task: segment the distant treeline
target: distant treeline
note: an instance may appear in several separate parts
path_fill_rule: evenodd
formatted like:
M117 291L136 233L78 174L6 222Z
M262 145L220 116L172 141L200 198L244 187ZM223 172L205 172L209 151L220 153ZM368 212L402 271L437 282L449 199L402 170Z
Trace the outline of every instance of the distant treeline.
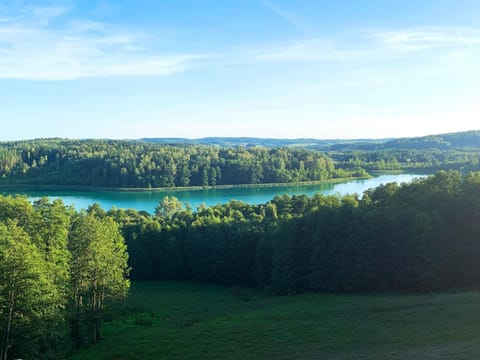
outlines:
M468 131L417 137L394 139L307 139L303 138L297 139L282 139L262 138L240 137L211 137L195 139L175 138L145 138L140 141L168 144L193 144L216 145L227 147L243 146L248 147L256 146L271 147L282 147L289 146L313 149L325 151L341 151L362 150L366 151L385 150L446 150L470 148L480 148L480 131Z
M372 172L393 170L414 171L434 171L455 169L464 173L480 170L480 132L467 132L418 138L393 140L383 143L353 143L345 142L315 150L309 145L302 143L288 147L271 147L272 139L254 139L256 147L233 146L222 138L217 139L219 143L225 142L227 146L190 144L170 144L107 140L74 140L50 139L0 143L0 185L53 185L122 188L154 188L302 182L307 181L318 181L335 178L364 177ZM250 139L234 138L232 142L237 141Z
M280 293L296 293L306 291L342 292L416 291L431 291L461 288L473 289L478 287L480 276L480 173L472 173L462 178L459 172L441 172L436 175L410 184L389 184L367 191L361 199L356 196L280 196L263 205L250 205L235 201L222 205L201 208L196 212L182 208L175 198L167 198L158 207L155 216L131 210L112 210L107 213L119 223L128 245L133 278L144 280L183 280L258 287Z
M415 171L430 170L458 170L464 173L480 170L480 149L444 150L439 149L421 150L413 150L391 149L389 150L377 150L363 151L359 150L327 152L327 155L334 160L338 170L342 169L348 172L354 169L361 168L368 172L376 171L395 170Z
M360 150L366 151L387 150L451 150L480 149L480 130L470 131L442 134L425 136L421 137L403 138L375 142L362 140L347 142L339 142L331 145L327 148L320 146L323 150L337 151Z
M0 144L0 183L15 184L36 184L134 188L146 188L274 183L312 181L351 176L366 176L365 172L360 169L350 171L336 170L331 160L321 153L299 149L279 148L255 148L247 149L243 147L223 148L216 146L194 145L168 145L141 143L132 141L94 140L56 140L52 139L4 143Z

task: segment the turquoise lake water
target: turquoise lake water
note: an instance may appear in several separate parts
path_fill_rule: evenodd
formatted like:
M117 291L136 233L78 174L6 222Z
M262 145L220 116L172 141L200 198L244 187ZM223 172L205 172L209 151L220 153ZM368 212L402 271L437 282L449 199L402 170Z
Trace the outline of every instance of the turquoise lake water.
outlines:
M189 191L178 191L173 190L168 192L142 191L138 192L118 191L85 191L42 190L2 191L3 194L23 194L34 200L44 196L54 199L61 198L65 204L74 206L77 210L86 208L93 203L97 203L107 210L113 207L122 208L129 208L137 210L144 210L152 213L159 202L166 196L174 196L184 203L189 203L195 210L199 205L204 204L208 206L225 203L231 200L239 200L251 204L256 204L268 202L277 195L296 195L305 194L309 196L319 193L326 195L337 194L351 194L356 193L360 195L366 190L390 182L410 182L421 175L407 174L395 174L393 175L382 175L374 178L362 180L353 180L341 183L331 183L311 185L292 185L273 187L241 187L218 189L205 189Z

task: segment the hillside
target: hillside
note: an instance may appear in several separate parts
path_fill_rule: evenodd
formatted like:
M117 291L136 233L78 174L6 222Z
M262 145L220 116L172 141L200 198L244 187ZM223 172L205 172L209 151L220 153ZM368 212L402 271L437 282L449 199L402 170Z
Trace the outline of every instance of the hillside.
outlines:
M288 139L259 138L247 137L211 137L194 139L178 138L145 138L138 140L142 142L166 144L195 144L212 145L228 147L242 146L249 147L261 146L264 147L297 147L329 151L333 150L337 151L360 150L392 150L399 149L403 150L407 149L424 150L436 149L443 150L465 148L480 148L480 130L476 131L469 131L416 137L393 139Z
M480 148L480 130L472 131L452 133L425 136L421 137L403 138L396 139L385 141L379 141L378 143L366 142L359 140L358 142L344 143L339 143L331 145L329 150L341 151L356 150L372 151L377 150L452 150L465 149Z
M225 147L234 147L238 146L251 147L255 147L259 146L264 147L300 147L305 148L328 149L330 146L338 144L379 144L387 141L390 139L315 139L311 138L307 139L285 139L265 138L243 137L209 137L205 138L192 139L180 138L145 138L138 140L142 142L166 144L192 144L213 145Z

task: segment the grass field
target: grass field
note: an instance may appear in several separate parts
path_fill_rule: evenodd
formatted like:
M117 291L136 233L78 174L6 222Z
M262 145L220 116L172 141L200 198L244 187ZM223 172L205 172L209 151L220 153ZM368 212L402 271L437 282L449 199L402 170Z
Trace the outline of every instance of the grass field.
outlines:
M96 346L76 352L72 359L306 359L480 359L480 293L459 293L430 295L396 295L360 296L308 294L293 296L264 296L251 290L225 288L206 285L175 283L146 282L133 284L131 294L120 316L105 325L104 339Z

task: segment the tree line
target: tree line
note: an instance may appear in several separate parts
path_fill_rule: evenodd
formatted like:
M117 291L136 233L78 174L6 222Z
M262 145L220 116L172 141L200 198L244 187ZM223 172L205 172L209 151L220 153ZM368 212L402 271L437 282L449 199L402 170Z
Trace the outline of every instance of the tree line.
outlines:
M345 170L348 172L359 168L363 169L367 172L374 172L394 170L417 171L425 171L456 170L466 173L480 170L480 151L471 149L452 150L430 149L419 150L413 149L408 150L396 149L388 149L386 150L372 150L366 151L362 150L344 151L330 151L326 153L336 164L337 171Z
M360 169L337 172L331 159L321 153L299 149L281 148L252 148L236 147L232 148L201 145L171 145L144 143L132 141L94 140L71 140L51 139L0 143L0 183L9 184L34 184L133 188L146 188L251 184L316 181L342 176L365 175Z
M480 173L471 173L463 177L457 171L441 172L424 180L417 180L410 184L387 184L368 191L361 198L357 195L339 196L278 196L266 204L250 205L236 201L211 207L201 207L195 212L182 206L176 199L168 198L159 204L155 215L131 210L113 209L103 215L115 217L128 244L133 280L182 280L257 287L278 293L294 293L306 291L343 292L368 292L391 291L411 292L444 290L456 288L476 289L480 275Z
M0 197L0 360L7 360L17 358L60 359L73 349L96 342L100 339L104 310L126 295L129 287L126 245L117 223L112 218L99 218L92 212L76 212L58 200L51 202L44 198L31 204L25 197Z
M464 173L480 170L480 153L476 147L439 148L380 148L370 144L367 149L347 147L352 145L333 145L329 148L315 151L296 147L254 147L148 143L132 141L43 139L37 140L0 143L0 185L53 185L122 188L152 188L300 182L353 177L368 177L369 173L394 170L419 171L459 170ZM476 134L466 133L459 138L466 139L462 144L475 144ZM394 144L403 144L399 139Z

